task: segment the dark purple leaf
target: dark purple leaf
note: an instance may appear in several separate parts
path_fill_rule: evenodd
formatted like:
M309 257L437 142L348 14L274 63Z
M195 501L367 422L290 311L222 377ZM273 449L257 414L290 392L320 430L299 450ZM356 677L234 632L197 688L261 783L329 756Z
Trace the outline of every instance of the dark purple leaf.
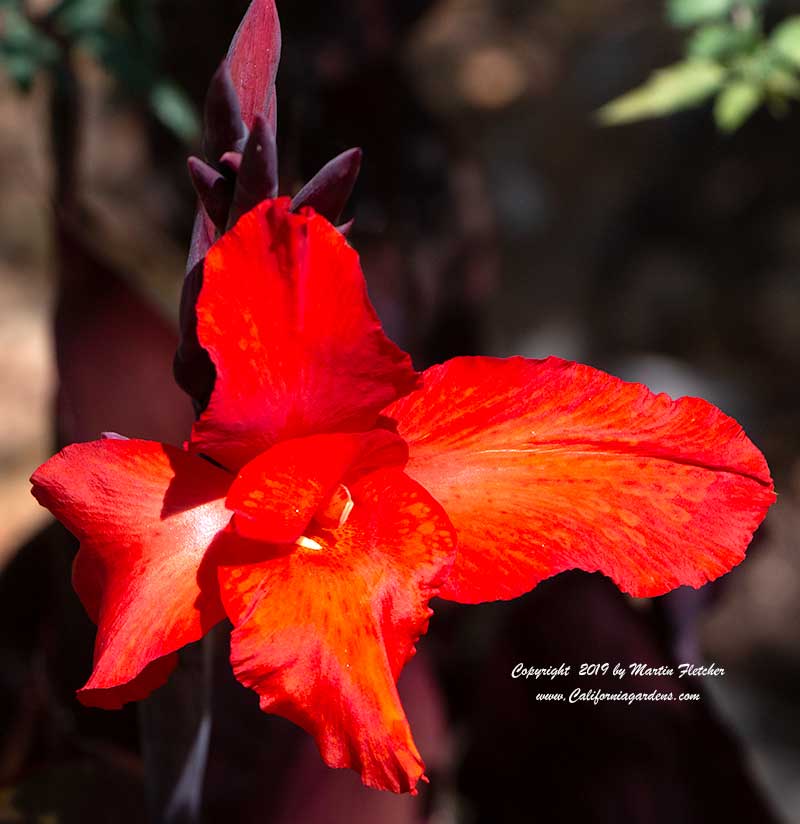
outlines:
M102 256L102 249L92 241L93 232L59 215L56 231L60 287L55 319L55 347L60 379L57 398L58 430L63 443L92 440L109 431L171 443L180 443L187 437L193 419L184 398L173 382L167 363L177 341L175 331L130 283L129 279Z

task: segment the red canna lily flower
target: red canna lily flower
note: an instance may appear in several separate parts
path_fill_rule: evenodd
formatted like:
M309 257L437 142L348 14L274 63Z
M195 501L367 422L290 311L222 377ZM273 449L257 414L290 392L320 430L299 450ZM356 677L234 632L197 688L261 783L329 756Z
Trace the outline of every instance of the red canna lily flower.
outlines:
M308 208L292 214L289 199L267 200L246 214L208 251L197 308L197 336L217 370L213 392L184 449L146 441L110 439L69 446L37 470L32 479L34 495L80 539L73 584L98 630L93 674L78 696L86 704L111 708L143 697L166 680L179 650L226 616L232 622L231 661L236 677L259 695L262 709L285 716L313 734L328 765L356 769L367 786L412 792L425 771L396 692L396 680L426 630L433 596L469 603L517 597L554 573L573 568L603 572L633 596L654 596L683 584L699 587L737 564L775 497L766 461L735 421L699 398L673 400L591 368L561 360L457 358L417 376L407 355L386 338L369 302L356 253L329 222Z

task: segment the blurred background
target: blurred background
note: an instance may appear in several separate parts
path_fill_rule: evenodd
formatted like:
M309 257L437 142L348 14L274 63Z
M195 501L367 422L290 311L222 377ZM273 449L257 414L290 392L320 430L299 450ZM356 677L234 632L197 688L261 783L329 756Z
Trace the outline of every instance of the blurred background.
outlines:
M733 129L710 100L659 119L601 127L594 112L647 80L652 71L685 58L689 35L659 0L286 0L278 3L284 37L278 87L281 188L291 194L333 155L356 144L365 148L364 166L349 210L371 295L389 335L411 352L419 369L457 354L562 355L674 395L701 395L737 418L768 457L780 496L742 565L716 584L650 601L625 598L600 575L562 574L516 602L464 608L438 602L429 634L401 680L401 692L432 781L416 798L396 798L361 788L356 776L324 768L310 738L284 721L258 714L256 699L226 676L224 648L219 654L212 751L203 799L207 822L639 822L800 822L800 162L800 108L790 83L764 96L770 106L745 105ZM72 696L90 672L93 631L68 583L74 542L30 497L27 476L59 444L112 432L182 443L192 420L190 402L171 382L178 300L195 203L184 161L199 146L198 117L206 87L248 4L241 0L63 0L0 3L0 660L0 822L132 822L145 820L148 765L142 758L135 707L116 713L83 709ZM537 706L535 685L510 679L514 665L596 662L717 662L727 674L692 684L704 694L698 705ZM798 2L732 3L699 0L670 7L756 9L767 34L800 10ZM653 685L678 692L688 685L665 677ZM173 685L156 702L185 701ZM188 661L182 678L199 678Z

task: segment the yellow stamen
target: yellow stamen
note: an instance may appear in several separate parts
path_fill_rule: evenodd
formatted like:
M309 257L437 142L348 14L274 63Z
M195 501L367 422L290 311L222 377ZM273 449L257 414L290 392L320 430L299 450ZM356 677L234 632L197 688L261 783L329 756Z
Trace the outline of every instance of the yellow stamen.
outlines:
M305 536L300 536L295 542L295 544L301 547L306 549L318 551L323 549L322 545L312 539Z
M328 500L320 508L313 519L321 526L328 529L335 529L345 524L354 508L354 503L349 489L344 484L339 484Z
M342 488L346 494L347 498L339 518L339 526L343 526L347 521L354 507L354 503L350 491L346 486L342 485Z

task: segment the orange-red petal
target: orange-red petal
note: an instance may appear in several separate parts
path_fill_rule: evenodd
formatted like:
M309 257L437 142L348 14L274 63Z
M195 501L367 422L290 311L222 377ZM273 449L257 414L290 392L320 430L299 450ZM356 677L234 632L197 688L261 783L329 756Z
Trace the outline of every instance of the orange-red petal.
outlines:
M355 506L345 525L334 531L320 530L310 534L322 549L276 547L268 560L231 531L220 540L217 557L224 606L234 625L230 658L239 681L258 692L262 709L288 718L314 735L325 762L334 767L350 767L358 771L366 785L398 792L413 790L425 769L414 742L394 684L404 665L415 651L415 642L426 629L430 614L428 605L453 557L454 532L437 501L399 469L376 470L350 487Z
M414 388L418 379L408 356L385 336L367 296L357 254L329 222L307 210L300 214L290 214L288 198L264 202L247 214L213 246L206 257L202 288L197 304L197 328L200 344L208 351L216 368L216 381L210 404L193 429L192 449L206 453L230 469L237 469L278 441L320 433L370 429L384 406Z
M234 526L241 537L269 543L292 543L299 537L319 508L334 492L345 476L364 463L376 458L386 464L404 464L407 454L405 446L398 436L385 430L374 430L367 433L317 435L280 442L252 460L241 469L227 496L226 506L235 513Z
M747 545L775 497L767 463L736 422L703 399L657 396L640 384L624 382L593 368L553 358L540 361L522 359L458 358L426 371L423 389L393 404L385 413L397 420L399 432L409 443L410 456L407 471L441 502L459 534L458 556L441 596L466 603L516 597L553 574L572 568L602 572L636 597L659 595L685 583L696 588L728 571L743 559Z
M175 662L174 651L199 638L224 616L214 580L208 590L200 584L199 571L206 549L231 517L223 502L231 476L202 459L172 447L153 442L134 440L105 440L68 446L38 469L32 477L33 493L82 543L74 564L72 580L85 609L98 626L93 674L78 695L84 703L111 709L144 697L165 681Z

